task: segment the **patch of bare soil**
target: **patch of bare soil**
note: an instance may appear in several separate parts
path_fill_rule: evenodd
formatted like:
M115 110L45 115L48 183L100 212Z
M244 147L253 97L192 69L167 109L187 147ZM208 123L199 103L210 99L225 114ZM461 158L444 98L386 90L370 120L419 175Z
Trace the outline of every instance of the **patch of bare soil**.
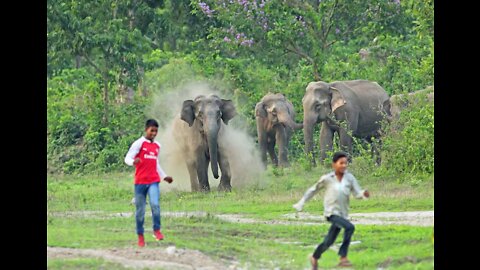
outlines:
M349 219L355 224L370 225L399 225L422 226L434 226L434 211L413 211L409 212L387 212L365 213L353 213L349 215ZM301 212L297 213L289 213L282 216L290 219L295 219L307 221L313 221L320 222L327 222L323 216L310 214L305 212ZM310 224L307 222L303 223L306 224Z
M126 267L136 269L148 268L153 269L159 268L177 270L191 269L200 270L210 270L237 269L234 261L234 264L215 261L201 252L196 250L178 249L173 246L165 248L138 248L134 247L128 248L96 249L82 249L55 247L47 247L47 258L52 259L63 259L83 257L89 257L100 258L111 262L118 263Z

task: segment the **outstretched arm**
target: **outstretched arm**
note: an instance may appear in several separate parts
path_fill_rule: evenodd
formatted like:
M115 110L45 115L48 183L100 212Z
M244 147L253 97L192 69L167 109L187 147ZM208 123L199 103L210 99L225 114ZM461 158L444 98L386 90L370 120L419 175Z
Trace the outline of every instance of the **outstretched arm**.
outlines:
M352 191L355 198L360 199L364 199L369 197L369 193L365 188L365 190L361 188L358 182L354 176L352 175L351 174L352 180Z
M304 204L312 198L325 184L324 178L321 178L316 184L312 186L306 191L301 199L295 204L292 206L298 211L302 211Z

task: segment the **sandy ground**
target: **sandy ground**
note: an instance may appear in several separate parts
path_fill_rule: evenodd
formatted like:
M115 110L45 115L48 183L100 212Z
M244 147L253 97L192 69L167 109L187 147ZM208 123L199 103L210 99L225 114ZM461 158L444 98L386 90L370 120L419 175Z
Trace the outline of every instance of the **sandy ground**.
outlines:
M98 249L80 249L56 247L47 247L47 259L63 259L85 257L89 257L100 258L110 262L118 263L128 268L139 269L147 268L154 269L191 270L203 270L238 269L235 264L227 264L213 260L199 251L195 250L178 249L173 246L165 248L136 248L138 247L126 248Z

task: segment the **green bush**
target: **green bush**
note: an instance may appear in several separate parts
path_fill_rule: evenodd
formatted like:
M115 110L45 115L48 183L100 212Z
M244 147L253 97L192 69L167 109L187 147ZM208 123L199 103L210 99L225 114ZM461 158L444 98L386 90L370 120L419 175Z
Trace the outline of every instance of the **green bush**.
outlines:
M141 135L143 129L145 101L141 98L130 104L111 104L110 109L108 126L104 126L102 122L102 89L95 76L91 76L85 69L77 69L73 70L65 70L59 75L47 81L47 170L51 173L66 173L70 174L100 171L111 171L124 169L123 158L130 144Z
M400 118L392 122L386 129L386 135L384 139L382 153L382 166L379 172L385 174L399 176L399 181L403 181L414 176L419 175L409 180L415 182L434 173L434 106L432 102L427 101L428 90L415 97L409 97L412 101L412 105L404 109L400 114Z

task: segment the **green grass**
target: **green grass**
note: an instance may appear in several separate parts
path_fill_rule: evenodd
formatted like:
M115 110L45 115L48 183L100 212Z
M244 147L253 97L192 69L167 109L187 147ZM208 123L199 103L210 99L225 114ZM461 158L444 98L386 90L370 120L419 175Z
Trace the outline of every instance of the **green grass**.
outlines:
M175 191L161 194L162 210L171 211L205 211L213 213L243 213L266 219L277 218L279 214L291 212L291 205L300 199L305 191L319 179L321 175L329 171L328 169L316 167L311 171L303 171L298 168L285 169L279 173L270 168L265 174L262 186L239 189L235 189L230 193L220 193L213 191L207 194ZM114 212L121 212L130 211L133 207L129 204L133 194L133 186L131 173L76 177L49 177L47 191L48 211L65 211L98 210ZM352 171L357 177L362 187L370 189L371 198L367 200L351 200L351 212L405 211L426 210L433 210L433 180L429 180L414 186L407 183L398 183L393 179L383 178L379 176L359 176ZM321 213L323 208L323 191L305 206L305 211Z
M328 225L320 222L318 226L298 225L277 225L228 223L209 215L205 217L179 218L162 216L162 226L166 239L160 243L154 242L151 236L147 235L147 248L164 248L171 244L181 248L197 249L215 259L226 258L238 260L249 268L261 268L302 269L309 266L307 257L323 239L328 229ZM47 191L48 210L47 233L47 245L52 246L80 248L96 248L131 247L136 245L134 216L101 218L109 213L134 212L134 206L129 204L133 194L131 173L114 174L76 177L49 177ZM265 220L276 220L283 219L282 215L294 212L291 207L303 194L327 169L320 167L307 171L294 167L283 170L270 169L265 173L262 185L241 189L235 189L230 193L219 193L215 191L209 193L169 192L161 194L161 211L205 211L209 213L235 213ZM384 264L390 269L433 269L433 227L357 225L352 241L362 241L350 247L349 257L357 269L375 269ZM362 186L370 190L372 197L368 200L351 200L351 212L433 210L433 180L427 180L415 186L379 176L356 174L353 165L351 170L356 176ZM323 209L321 193L305 206L305 212L322 215ZM338 257L334 251L328 250L319 262L321 267L329 268L337 265ZM101 211L98 217L65 216L69 211ZM148 234L152 224L150 216L146 214L145 229ZM65 260L66 269L75 263L82 264L82 260ZM48 263L54 268L64 263L57 260ZM85 264L103 262L96 260L84 260ZM341 235L336 242L341 242Z
M122 266L121 264L108 262L101 259L89 258L77 258L73 259L47 259L47 269L55 270L78 269L83 269L87 270L94 269L113 270L117 270L129 269Z
M174 244L179 248L197 249L214 258L230 258L245 263L250 262L259 267L290 269L298 269L308 266L307 257L322 240L328 229L328 225L319 224L318 226L290 225L241 224L224 222L212 217L196 218L172 218L166 217L161 219L164 226L163 232L167 236L163 242L154 242L153 237L147 236L147 248L165 248L169 245ZM356 231L351 241L360 241L362 243L350 246L350 259L355 263L356 269L372 269L389 258L392 259L391 267L397 262L407 262L411 263L412 259L419 262L433 262L432 228L425 227L356 225ZM82 248L117 248L134 246L136 242L132 218L93 219L83 218L54 218L48 228L47 243L51 246ZM320 266L327 267L334 267L338 261L338 257L334 251L330 250L325 253L320 262ZM146 233L151 225L151 219L146 217ZM336 243L342 242L340 236Z

